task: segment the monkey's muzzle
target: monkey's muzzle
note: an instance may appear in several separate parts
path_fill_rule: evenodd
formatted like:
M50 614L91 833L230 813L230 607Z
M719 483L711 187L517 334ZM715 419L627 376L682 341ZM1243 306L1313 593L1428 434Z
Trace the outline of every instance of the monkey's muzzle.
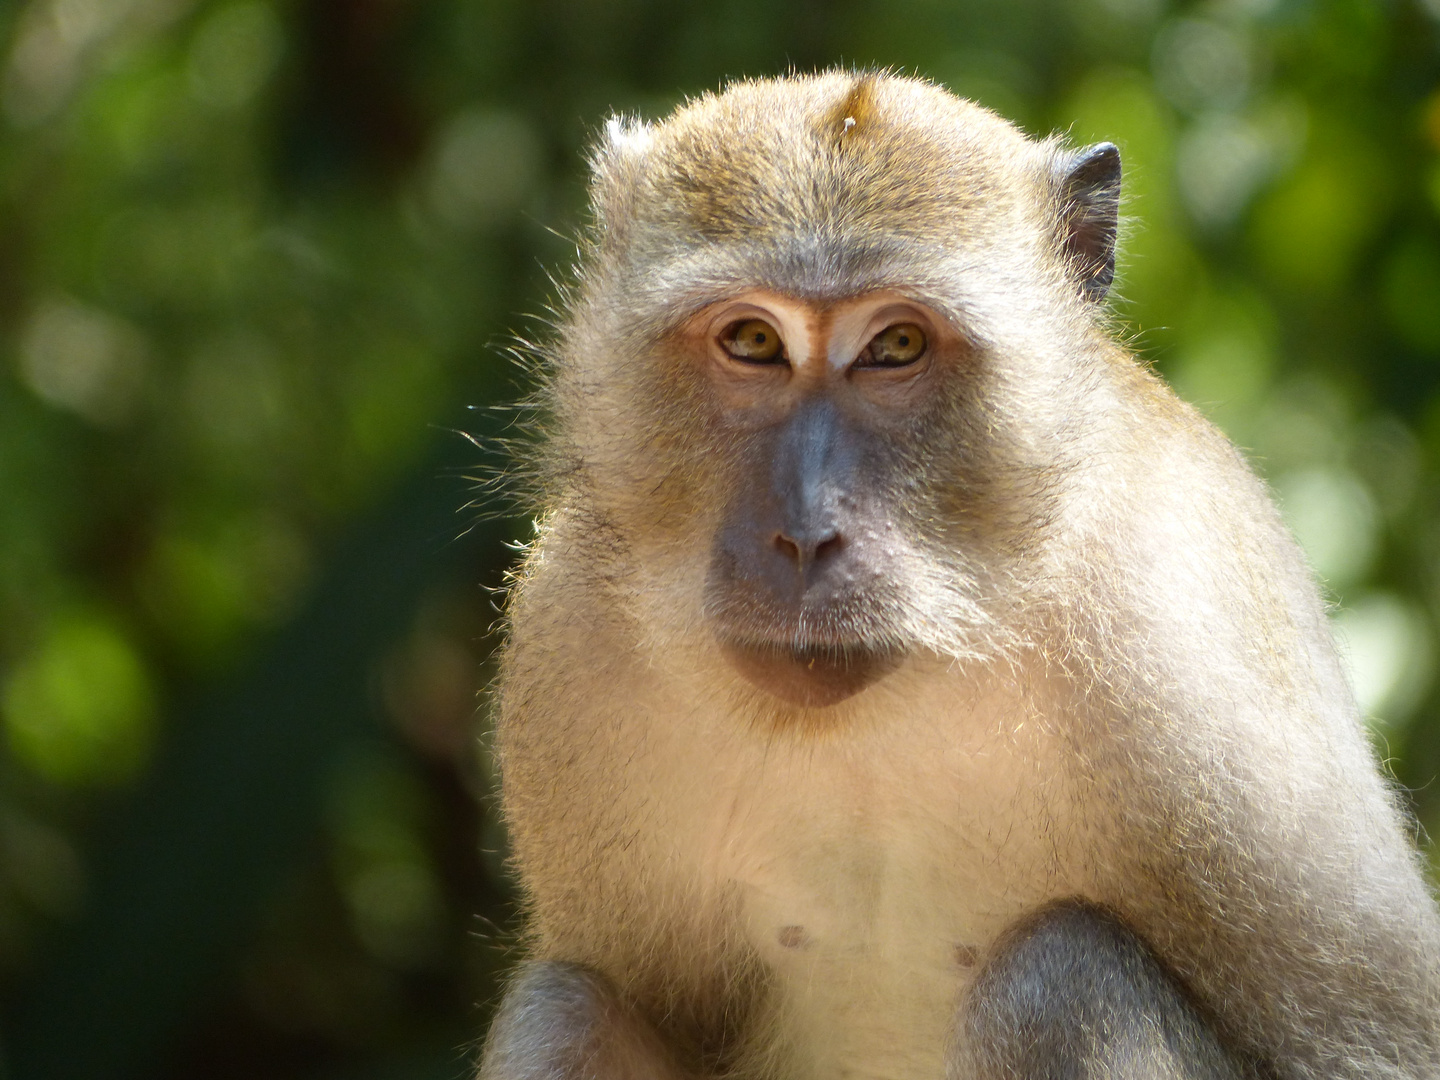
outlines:
M854 695L898 667L902 654L871 643L896 639L887 626L887 549L892 546L893 516L859 493L873 485L861 437L843 414L823 398L806 402L757 444L747 479L734 494L715 537L707 587L707 613L727 661L750 683L782 700L805 707L828 707Z

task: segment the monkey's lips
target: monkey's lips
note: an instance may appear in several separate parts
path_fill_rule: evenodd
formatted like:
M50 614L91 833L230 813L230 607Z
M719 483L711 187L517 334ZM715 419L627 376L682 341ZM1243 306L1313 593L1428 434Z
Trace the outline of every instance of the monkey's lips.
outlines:
M783 700L802 707L819 708L836 704L858 693L893 670L901 662L898 654L876 651L860 646L842 646L795 647L721 640L722 653L739 674L756 687Z

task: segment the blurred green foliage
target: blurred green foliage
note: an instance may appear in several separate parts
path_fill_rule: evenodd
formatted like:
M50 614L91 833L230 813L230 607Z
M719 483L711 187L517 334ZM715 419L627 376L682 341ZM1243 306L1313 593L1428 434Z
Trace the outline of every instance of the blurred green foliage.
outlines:
M522 388L496 346L548 302L547 267L564 274L583 212L582 149L610 111L657 114L727 78L842 63L912 69L993 107L1033 132L1118 141L1125 155L1127 220L1116 310L1138 350L1242 445L1269 481L1336 604L1335 624L1381 748L1432 831L1440 827L1440 694L1434 677L1440 596L1440 3L1435 0L1012 0L1004 5L956 0L727 0L695 6L624 0L35 0L0 8L0 996L0 1051L20 1076L457 1076L504 962L512 904L474 708L493 644L494 596L521 522L470 532L462 472L477 456L453 431L495 432L502 421L462 407L514 400Z

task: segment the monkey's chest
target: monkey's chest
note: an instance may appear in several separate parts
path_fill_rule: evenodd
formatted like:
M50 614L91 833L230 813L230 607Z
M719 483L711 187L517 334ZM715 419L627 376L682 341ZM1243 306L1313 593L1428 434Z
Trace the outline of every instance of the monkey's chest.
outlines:
M942 1051L959 999L989 932L982 914L973 909L992 900L954 868L873 836L811 836L815 844L806 851L777 844L772 858L757 863L738 882L745 935L773 973L783 1003L779 1035L790 1075L823 1077L938 1078L943 1075ZM794 838L804 840L807 830L799 828Z
M987 946L1007 924L1060 889L1030 768L992 754L968 755L961 746L937 745L897 760L818 750L787 763L771 756L763 772L718 815L710 874L739 896L740 931L769 968L781 999L779 1023L771 1033L786 1075L897 1080L941 1077L962 994Z

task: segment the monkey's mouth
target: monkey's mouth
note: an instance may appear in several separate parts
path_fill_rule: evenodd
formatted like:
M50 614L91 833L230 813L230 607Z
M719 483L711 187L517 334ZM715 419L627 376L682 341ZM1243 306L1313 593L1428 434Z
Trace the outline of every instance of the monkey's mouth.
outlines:
M861 646L822 646L798 647L722 640L721 652L740 675L756 687L792 704L813 708L834 705L858 693L896 668L902 659L898 653L877 651Z

